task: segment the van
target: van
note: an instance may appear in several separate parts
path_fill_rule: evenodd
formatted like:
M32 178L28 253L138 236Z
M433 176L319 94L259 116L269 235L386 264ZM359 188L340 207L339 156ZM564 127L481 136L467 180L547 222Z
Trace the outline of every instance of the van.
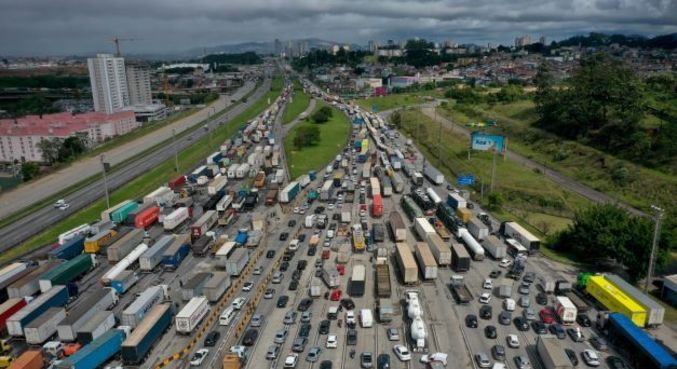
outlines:
M362 328L369 328L373 326L373 317L371 309L361 309L360 314L360 320Z
M511 298L508 298L504 300L504 309L507 311L514 311L516 306L515 300Z
M230 306L223 311L219 318L219 325L223 326L227 326L232 320L236 313L234 307Z

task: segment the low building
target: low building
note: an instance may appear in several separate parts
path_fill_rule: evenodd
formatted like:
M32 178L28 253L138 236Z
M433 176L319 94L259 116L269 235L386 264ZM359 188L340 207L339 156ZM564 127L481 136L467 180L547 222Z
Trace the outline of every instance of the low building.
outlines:
M661 298L665 301L672 305L673 307L677 307L677 273L672 275L666 276L663 279L663 286L661 292Z
M165 104L148 104L146 105L137 105L129 106L124 108L125 111L131 111L135 114L136 121L141 123L162 120L167 117L167 110Z

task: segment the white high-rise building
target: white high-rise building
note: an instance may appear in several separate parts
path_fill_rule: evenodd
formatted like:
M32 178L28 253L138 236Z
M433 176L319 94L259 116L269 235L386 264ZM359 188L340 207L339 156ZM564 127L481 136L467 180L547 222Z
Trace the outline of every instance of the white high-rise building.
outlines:
M148 67L144 65L128 64L125 69L126 71L126 76L129 98L129 105L147 105L152 104L152 98L150 82L150 71Z
M88 66L95 111L102 112L109 114L121 111L124 107L129 105L129 96L125 69L124 58L120 57L116 57L111 54L97 54L97 58L88 58Z

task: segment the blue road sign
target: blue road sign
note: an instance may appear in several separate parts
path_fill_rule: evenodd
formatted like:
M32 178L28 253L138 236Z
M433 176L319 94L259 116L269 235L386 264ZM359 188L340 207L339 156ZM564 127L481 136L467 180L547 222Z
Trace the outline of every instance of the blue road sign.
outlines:
M473 185L475 181L475 179L473 175L464 175L458 177L457 182L459 186L466 186Z

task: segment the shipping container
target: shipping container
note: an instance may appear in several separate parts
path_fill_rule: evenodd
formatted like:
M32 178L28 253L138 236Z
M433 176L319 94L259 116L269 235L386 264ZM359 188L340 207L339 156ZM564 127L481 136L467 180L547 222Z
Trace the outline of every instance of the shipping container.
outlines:
M429 235L435 235L436 233L434 228L426 218L421 217L414 219L414 228L418 235L421 240L426 240Z
M188 254L190 250L190 246L189 242L190 238L186 233L181 235L177 235L172 243L163 254L162 263L163 267L167 269L176 269L181 263Z
M77 341L84 345L85 345L95 340L110 330L115 326L116 322L115 316L112 311L104 310L99 310L92 316L91 320L87 321L83 326L76 330L77 334Z
M139 204L135 202L128 202L110 213L110 220L117 224L121 224L126 222L128 214L138 208Z
M460 194L453 192L449 192L447 196L447 205L451 206L453 209L466 208L467 204L467 200L460 195Z
M116 211L121 208L133 203L134 202L130 200L126 200L113 206L105 210L101 213L101 220L104 221L114 221L111 217L112 213Z
M0 305L0 333L3 333L7 331L7 320L27 305L26 299L22 298L11 298L6 301Z
M42 351L38 350L28 350L21 354L15 361L11 363L8 369L42 369L45 365L43 356Z
M130 365L136 365L142 363L147 356L154 344L170 326L172 318L172 311L171 304L163 304L155 306L150 310L141 323L127 338L121 345L121 355L124 363Z
M204 285L203 290L205 297L207 297L208 301L214 303L220 300L224 293L230 288L231 284L230 275L226 272L222 272L216 271L211 273L213 277Z
M134 227L141 229L146 229L157 222L159 220L160 208L155 206L152 206L138 213L134 219Z
M412 253L409 247L406 243L401 243L397 242L396 245L396 258L398 265L403 284L407 285L412 284L418 283L418 268L416 262Z
M452 241L451 245L452 257L452 269L459 273L468 271L470 266L470 256L464 246L458 243Z
M116 304L118 300L116 293L112 288L98 288L93 294L83 301L78 301L77 305L69 310L65 319L60 322L57 326L57 332L60 340L64 342L71 342L77 340L77 331L93 318L96 313L110 308Z
M55 369L95 369L105 363L119 352L122 343L125 338L125 334L123 330L114 329L107 332L82 348L77 352L56 365Z
M133 229L128 233L120 239L107 248L107 258L109 262L113 263L117 262L121 260L135 249L139 244L143 242L144 238L144 230L140 229Z
M415 246L415 254L424 280L428 280L437 278L438 271L438 267L433 254L430 249L427 243L421 242L417 242Z
M399 212L396 211L392 211L389 216L389 224L392 235L395 242L402 242L406 241L407 230L403 220Z
M143 291L122 313L121 321L123 325L135 327L140 323L147 312L155 305L163 301L164 299L164 291L162 286L152 286Z
M467 223L467 228L470 233L479 241L483 240L489 236L489 227L485 224L479 219L475 217L471 217Z
M155 244L143 253L139 259L139 267L142 272L150 272L162 262L163 255L170 245L174 242L175 238L174 235L163 235Z
M505 243L504 243L496 237L492 235L490 235L482 242L482 246L493 259L497 260L501 260L507 256L507 247Z
M40 295L7 319L6 321L8 333L13 336L24 336L24 327L41 315L51 307L61 307L65 306L69 298L68 292L66 286L54 286L49 290Z
M647 312L644 308L618 288L602 276L591 276L586 286L586 292L596 299L600 303L609 311L621 313L627 316L639 327L644 327L647 319Z
M133 270L122 270L116 277L112 279L110 283L111 287L117 291L117 293L121 295L128 291L138 280L139 278L138 274Z
M182 297L184 301L190 300L194 297L203 295L203 291L204 285L212 278L212 274L208 272L202 272L196 274L183 284L181 288Z
M216 223L218 218L218 213L214 210L209 210L204 213L196 222L191 225L191 237L193 241L196 240L202 236L213 227Z
M391 297L392 291L391 287L390 274L390 269L388 264L377 264L375 268L375 279L376 297L387 298Z
M46 273L62 264L61 262L56 260L51 260L44 263L38 267L32 270L27 274L15 281L7 287L7 292L8 298L21 298L33 296L40 291L39 279Z
M450 249L444 241L436 234L431 234L427 237L426 241L439 266L450 266L452 258L452 254Z
M502 234L506 237L512 238L518 242L527 249L529 253L530 253L540 248L540 240L531 233L525 229L519 224L515 222L502 222L500 229Z
M365 291L366 277L366 269L364 265L360 264L354 264L352 268L352 273L351 278L349 282L348 292L352 297L356 297L363 296Z
M168 215L164 217L163 224L164 229L168 231L172 231L173 230L189 218L190 214L189 209L185 207L178 208Z
M184 307L176 316L176 329L177 333L186 334L191 335L196 328L208 313L210 309L206 297L195 297L188 302Z
M48 253L49 258L52 259L69 260L79 255L84 251L85 235L77 235L56 248L50 250Z
M117 231L110 229L108 230L104 230L98 233L91 237L85 238L84 251L87 253L99 253L100 249L106 242L110 240L117 235Z
M64 308L60 307L52 307L47 310L41 315L29 323L24 328L24 333L27 344L41 344L48 340L51 336L55 334L57 330L57 324L66 318L66 312Z
M613 274L605 274L604 277L615 286L621 290L641 306L647 311L647 316L646 327L654 327L662 324L664 319L665 312L665 308L661 305L635 287L630 284L617 275Z
M249 261L249 253L247 249L241 248L237 248L232 252L231 257L227 259L226 264L226 271L232 276L239 276L244 269L246 265Z

